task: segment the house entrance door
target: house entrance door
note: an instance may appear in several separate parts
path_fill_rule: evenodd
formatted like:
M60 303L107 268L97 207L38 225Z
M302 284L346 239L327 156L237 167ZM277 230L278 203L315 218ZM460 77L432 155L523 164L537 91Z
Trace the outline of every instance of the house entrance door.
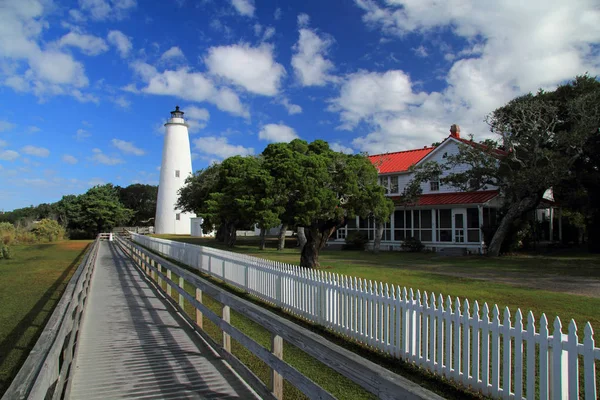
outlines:
M464 243L466 235L465 230L466 232L466 209L453 209L453 218L452 222L454 235L453 236L453 242L458 243Z

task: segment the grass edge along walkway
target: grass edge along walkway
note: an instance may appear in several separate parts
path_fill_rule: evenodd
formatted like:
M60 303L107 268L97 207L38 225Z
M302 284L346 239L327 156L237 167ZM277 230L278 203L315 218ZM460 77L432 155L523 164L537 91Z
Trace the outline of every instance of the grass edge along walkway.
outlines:
M375 351L325 328L311 323L287 313L280 308L269 305L258 298L218 279L134 242L135 244L240 297L247 300L320 335L331 342L414 382L431 391L448 399L482 399L486 397L478 393L468 391L454 382L435 375L410 363ZM288 343L284 342L283 359L339 399L370 399L377 398L356 384ZM247 318L232 311L231 323L237 328L267 349L269 348L271 335L269 331ZM232 353L266 384L268 383L269 369L263 362L232 339ZM204 316L203 321L203 330L218 344L222 344L222 331ZM284 399L302 399L306 398L301 392L284 380ZM215 313L221 315L222 305L203 293L203 303ZM196 310L189 302L185 302L185 312L193 322ZM185 289L191 296L195 296L195 288L186 281ZM178 294L172 290L172 301L178 302ZM176 282L179 277L172 273L172 280ZM166 291L166 283L162 281L162 288Z
M0 323L0 381L0 396L1 398L29 355L46 325L72 276L92 241L87 241L64 241L52 243L13 246L13 258L0 262Z

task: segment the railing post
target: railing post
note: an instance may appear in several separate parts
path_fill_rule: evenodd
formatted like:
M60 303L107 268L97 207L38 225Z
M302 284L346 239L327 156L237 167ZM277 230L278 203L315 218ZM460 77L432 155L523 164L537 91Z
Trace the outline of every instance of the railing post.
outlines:
M162 278L160 277L160 273L162 273L162 268L160 263L156 263L156 267L158 272L157 273L157 277L158 285L162 290Z
M230 335L223 331L223 347L226 351L230 353L231 351L231 340ZM230 323L230 307L225 305L224 304L222 311L222 318L224 322Z
M283 399L283 378L275 369L271 369L270 383L269 388L273 394L275 398L279 399ZM280 359L283 359L283 341L282 337L272 333L271 342L271 350L273 355Z
M168 298L172 298L172 288L168 281L167 286L167 295L170 297ZM167 279L170 281L172 281L172 274L170 269L168 269L167 272Z
M201 309L196 308L196 322L197 326L201 329L203 329L203 313L199 310ZM202 290L198 288L196 288L196 300L200 303L202 304Z
M152 277L153 280L156 281L157 275L157 274L154 270L150 269ZM147 258L149 262L150 267L154 267L155 265L155 264L154 260L147 257Z
M178 301L179 305L183 310L184 306L184 298L182 294L180 293L179 292ZM183 277L179 277L179 287L182 289L184 289L185 284L184 279Z

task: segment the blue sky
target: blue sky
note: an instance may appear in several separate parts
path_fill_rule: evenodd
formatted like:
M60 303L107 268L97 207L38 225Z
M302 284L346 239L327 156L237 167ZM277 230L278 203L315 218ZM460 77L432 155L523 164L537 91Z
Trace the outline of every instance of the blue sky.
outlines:
M158 183L163 124L177 103L189 119L194 171L234 154L259 154L268 143L300 137L305 140L326 139L337 151L380 153L421 147L446 138L451 123L460 124L463 135L472 134L481 139L490 136L483 117L515 96L542 88L549 89L584 72L597 76L600 69L600 7L596 0L549 0L507 1L453 0L327 0L323 1L193 0L0 0L0 209L7 210L61 199L61 195L82 193L95 184Z

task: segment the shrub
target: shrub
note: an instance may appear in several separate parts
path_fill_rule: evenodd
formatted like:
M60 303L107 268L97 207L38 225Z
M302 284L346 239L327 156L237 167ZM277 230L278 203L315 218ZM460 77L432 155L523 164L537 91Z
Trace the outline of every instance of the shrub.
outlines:
M1 245L0 254L0 259L11 259L12 257L12 253L7 245Z
M351 231L347 236L345 240L345 244L342 246L342 250L365 250L366 245L368 242L368 237L365 233L358 231Z
M403 249L410 252L421 252L424 248L425 247L420 240L414 237L409 237L404 240L401 245L402 249Z
M16 234L15 226L8 222L0 222L0 244L8 245L15 241Z
M57 221L49 219L43 219L38 222L32 230L32 231L39 240L47 240L50 242L63 239L65 235L65 230Z
M30 231L23 229L19 229L16 231L16 235L15 242L16 242L20 244L31 244L35 243L39 240L38 239L34 233Z

